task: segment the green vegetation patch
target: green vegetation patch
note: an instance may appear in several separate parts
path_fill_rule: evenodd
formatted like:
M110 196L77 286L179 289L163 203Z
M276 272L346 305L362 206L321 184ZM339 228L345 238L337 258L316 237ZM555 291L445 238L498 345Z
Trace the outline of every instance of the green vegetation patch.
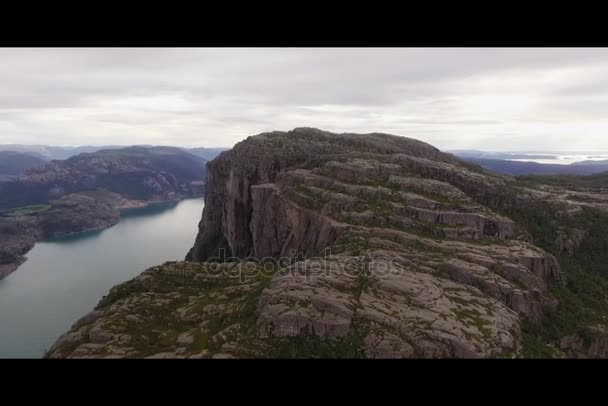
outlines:
M563 275L562 280L551 284L549 293L559 301L557 311L546 313L538 323L526 322L522 325L522 355L526 357L551 357L564 356L556 348L561 338L570 335L583 336L590 326L598 324L608 325L608 213L598 209L585 207L578 213L565 215L559 206L552 207L546 202L528 203L525 208L514 206L504 212L532 236L534 244L555 256L560 263ZM586 230L586 236L575 254L571 256L561 251L556 242L559 232L573 229ZM577 182L578 177L543 177L542 181L563 185L564 179L569 183L588 185L588 180ZM526 177L522 181L528 185L538 181L537 177Z
M179 335L186 333L191 336L191 342L182 345L188 354L206 353L210 356L219 352L225 342L235 342L247 347L247 343L255 340L256 324L256 307L262 292L269 284L276 269L266 266L263 271L253 264L246 269L236 264L224 264L213 267L209 264L179 263L168 263L163 266L152 268L139 277L115 287L98 305L97 309L103 310L115 305L126 309L136 320L120 317L114 319L111 313L107 318L110 325L106 327L132 337L130 345L133 349L133 357L144 357L158 353L174 351Z
M291 337L273 338L265 340L270 347L270 350L266 356L270 358L287 359L297 358L344 359L355 359L366 358L364 338L369 334L371 328L369 322L363 320L355 319L352 324L351 331L348 335L341 337L332 337L309 334Z
M29 215L34 214L45 211L52 207L52 205L48 204L38 204L36 205L32 205L24 206L14 209L13 208L10 212L14 214L23 215Z

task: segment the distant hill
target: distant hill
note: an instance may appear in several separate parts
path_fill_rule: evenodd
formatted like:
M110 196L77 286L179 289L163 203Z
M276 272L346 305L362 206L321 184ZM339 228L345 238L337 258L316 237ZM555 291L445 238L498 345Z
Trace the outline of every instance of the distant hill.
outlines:
M608 171L608 162L601 164L597 163L591 164L574 164L570 165L548 164L542 164L534 162L510 161L508 160L459 157L463 160L480 166L486 169L497 173L515 176L522 175L590 175Z
M6 175L10 176L15 175L19 175L31 168L43 165L47 162L40 157L16 151L0 151L0 175Z
M23 153L37 157L46 160L64 160L82 153L89 153L111 149L123 149L127 146L106 145L108 146L58 146L36 145L8 144L6 145L0 145L0 151L11 151ZM198 147L196 148L181 148L186 151L202 158L206 161L212 160L223 151L230 148L210 148ZM135 145L139 147L152 147L152 145Z
M572 165L581 166L604 166L608 167L608 160L585 160L587 161L582 161L573 163Z
M199 147L201 148L193 148L187 149L187 151L197 156L202 158L207 161L211 161L212 160L216 157L222 152L227 150L230 148L205 148Z
M52 161L41 167L31 169L16 179L0 183L0 209L5 209L35 204L43 204L67 194L102 189L117 193L129 199L140 200L157 200L168 199L178 195L202 194L202 185L205 175L205 160L176 147L129 147L127 148L102 150L94 153L83 153L62 161Z
M64 160L81 153L90 152L95 152L100 150L124 148L124 146L80 146L76 147L66 146L65 147L59 146L33 145L10 144L8 145L0 145L0 151L5 151L10 150L25 153L30 155L34 155L46 160Z

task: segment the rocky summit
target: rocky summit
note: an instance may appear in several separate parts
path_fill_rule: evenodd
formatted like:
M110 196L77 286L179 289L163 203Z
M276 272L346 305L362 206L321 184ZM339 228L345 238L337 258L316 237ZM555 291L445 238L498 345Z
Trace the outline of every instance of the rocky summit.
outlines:
M542 247L535 245L540 238L524 219L538 205L549 207L560 202L565 189L555 186L540 187L488 172L417 140L385 134L336 134L309 128L299 128L288 132L272 132L249 137L207 164L206 203L196 240L185 261L168 263L149 269L135 279L113 288L94 310L75 324L49 351L47 357L123 357L182 358L275 357L463 358L520 356L528 340L527 326L539 325L560 307L559 289L566 285L559 260L547 250L554 245L572 254L583 237L570 228L560 228L562 234ZM581 210L589 199L571 200L556 210L565 215ZM581 338L574 334L564 341L563 349L584 352Z

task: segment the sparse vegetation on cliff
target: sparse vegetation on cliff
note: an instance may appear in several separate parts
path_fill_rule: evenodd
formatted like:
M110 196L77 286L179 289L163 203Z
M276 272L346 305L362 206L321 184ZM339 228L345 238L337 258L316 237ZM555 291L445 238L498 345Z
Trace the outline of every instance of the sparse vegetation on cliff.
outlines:
M608 325L608 212L600 207L583 207L571 213L564 202L548 200L530 204L510 211L509 215L522 227L529 232L535 244L556 256L562 266L563 278L560 282L552 284L550 290L559 302L556 311L545 314L540 323L524 323L523 355L527 357L550 357L574 355L563 341L569 337L585 337L591 328L597 325ZM566 189L574 187L599 189L603 187L603 176L597 175L593 177L526 177L521 180L527 187L548 184ZM608 356L608 353L596 354L588 353L588 356ZM572 243L570 251L564 245L568 242ZM558 236L566 235L566 241ZM587 351L590 345L587 341ZM567 238L580 240L572 241Z

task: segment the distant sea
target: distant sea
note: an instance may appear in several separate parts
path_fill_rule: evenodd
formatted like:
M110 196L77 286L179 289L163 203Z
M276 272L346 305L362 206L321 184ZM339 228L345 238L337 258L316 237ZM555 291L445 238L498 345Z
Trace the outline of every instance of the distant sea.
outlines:
M597 161L608 160L608 153L588 154L574 154L562 155L553 153L541 154L534 153L528 158L509 159L507 160L522 162L535 162L545 164L559 164L568 165L576 162L587 161ZM543 154L547 157L540 158Z

